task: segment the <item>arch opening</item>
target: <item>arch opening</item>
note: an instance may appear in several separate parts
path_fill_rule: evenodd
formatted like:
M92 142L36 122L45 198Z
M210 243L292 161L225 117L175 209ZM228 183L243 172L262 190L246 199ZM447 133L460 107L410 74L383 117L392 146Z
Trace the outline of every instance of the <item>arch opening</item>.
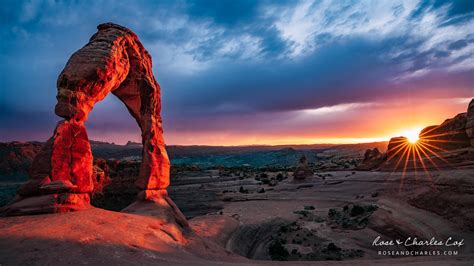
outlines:
M85 125L88 131L90 140L93 157L93 173L92 177L94 185L93 191L91 194L91 205L95 207L112 211L120 211L133 203L139 190L134 184L139 175L142 148L141 143L141 131L135 120L129 113L127 109L121 101L115 96L108 96L104 100L97 103L90 113Z

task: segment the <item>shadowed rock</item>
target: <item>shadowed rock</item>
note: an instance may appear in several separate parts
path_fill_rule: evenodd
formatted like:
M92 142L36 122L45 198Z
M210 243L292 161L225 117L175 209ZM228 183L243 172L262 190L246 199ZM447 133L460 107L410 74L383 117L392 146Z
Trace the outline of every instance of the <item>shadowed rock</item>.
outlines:
M467 115L466 132L467 135L469 139L471 146L474 147L474 99L472 99L468 107Z
M386 158L382 164L377 169L382 170L396 171L416 169L454 167L458 165L464 166L471 165L473 160L472 152L467 151L474 147L474 100L471 100L467 112L457 114L455 117L445 120L442 124L429 126L420 131L418 143L409 143L408 139L404 137L395 137L391 139L388 145Z
M442 124L427 127L422 130L419 135L421 139L427 142L431 142L443 149L455 149L467 147L471 146L469 138L467 134L467 113L461 113L450 119L445 120Z
M378 148L373 148L375 149L367 149L365 153L364 154L364 158L362 162L356 168L356 170L370 170L374 169L380 165L383 161L385 158L384 154L381 153Z

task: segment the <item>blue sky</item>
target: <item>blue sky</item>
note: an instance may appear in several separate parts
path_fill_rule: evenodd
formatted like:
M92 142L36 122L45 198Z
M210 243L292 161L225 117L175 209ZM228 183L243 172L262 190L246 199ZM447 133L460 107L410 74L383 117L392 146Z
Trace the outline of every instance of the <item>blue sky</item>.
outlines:
M59 118L54 115L56 79L71 54L86 44L98 24L111 21L134 30L153 57L155 75L162 88L164 127L168 144L222 144L342 142L380 140L409 128L416 128L436 123L466 109L466 102L474 96L474 1L222 1L2 1L0 11L0 120L1 126L0 141L21 140L47 140ZM122 143L129 139L139 140L139 130L121 103L112 96L95 106L87 125L90 138L107 140Z

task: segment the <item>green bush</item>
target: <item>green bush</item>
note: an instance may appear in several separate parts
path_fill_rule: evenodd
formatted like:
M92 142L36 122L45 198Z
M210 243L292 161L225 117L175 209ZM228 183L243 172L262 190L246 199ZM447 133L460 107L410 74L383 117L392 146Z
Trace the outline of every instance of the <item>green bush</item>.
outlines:
M272 260L285 261L286 261L289 255L289 254L287 250L283 245L281 241L282 240L276 239L278 240L274 240L269 247L269 254Z

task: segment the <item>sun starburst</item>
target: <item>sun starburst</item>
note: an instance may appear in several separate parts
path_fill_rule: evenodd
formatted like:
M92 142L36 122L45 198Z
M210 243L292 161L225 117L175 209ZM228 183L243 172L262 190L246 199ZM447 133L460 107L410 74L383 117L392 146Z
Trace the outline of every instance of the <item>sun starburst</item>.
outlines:
M418 181L419 173L423 173L428 178L428 182L434 187L434 183L432 177L431 170L435 169L440 171L440 164L454 168L457 168L443 156L443 153L448 151L439 144L446 143L452 143L456 141L449 140L449 136L453 133L447 133L437 134L433 133L439 128L439 125L428 130L422 131L414 129L403 132L403 137L392 139L387 152L387 164L393 164L392 174L401 170L402 174L401 177L399 190L401 190L408 172L412 171L416 181Z
M407 130L403 132L402 133L401 135L407 138L408 142L412 144L416 144L419 139L419 134L421 130L418 128L412 128L414 129Z

